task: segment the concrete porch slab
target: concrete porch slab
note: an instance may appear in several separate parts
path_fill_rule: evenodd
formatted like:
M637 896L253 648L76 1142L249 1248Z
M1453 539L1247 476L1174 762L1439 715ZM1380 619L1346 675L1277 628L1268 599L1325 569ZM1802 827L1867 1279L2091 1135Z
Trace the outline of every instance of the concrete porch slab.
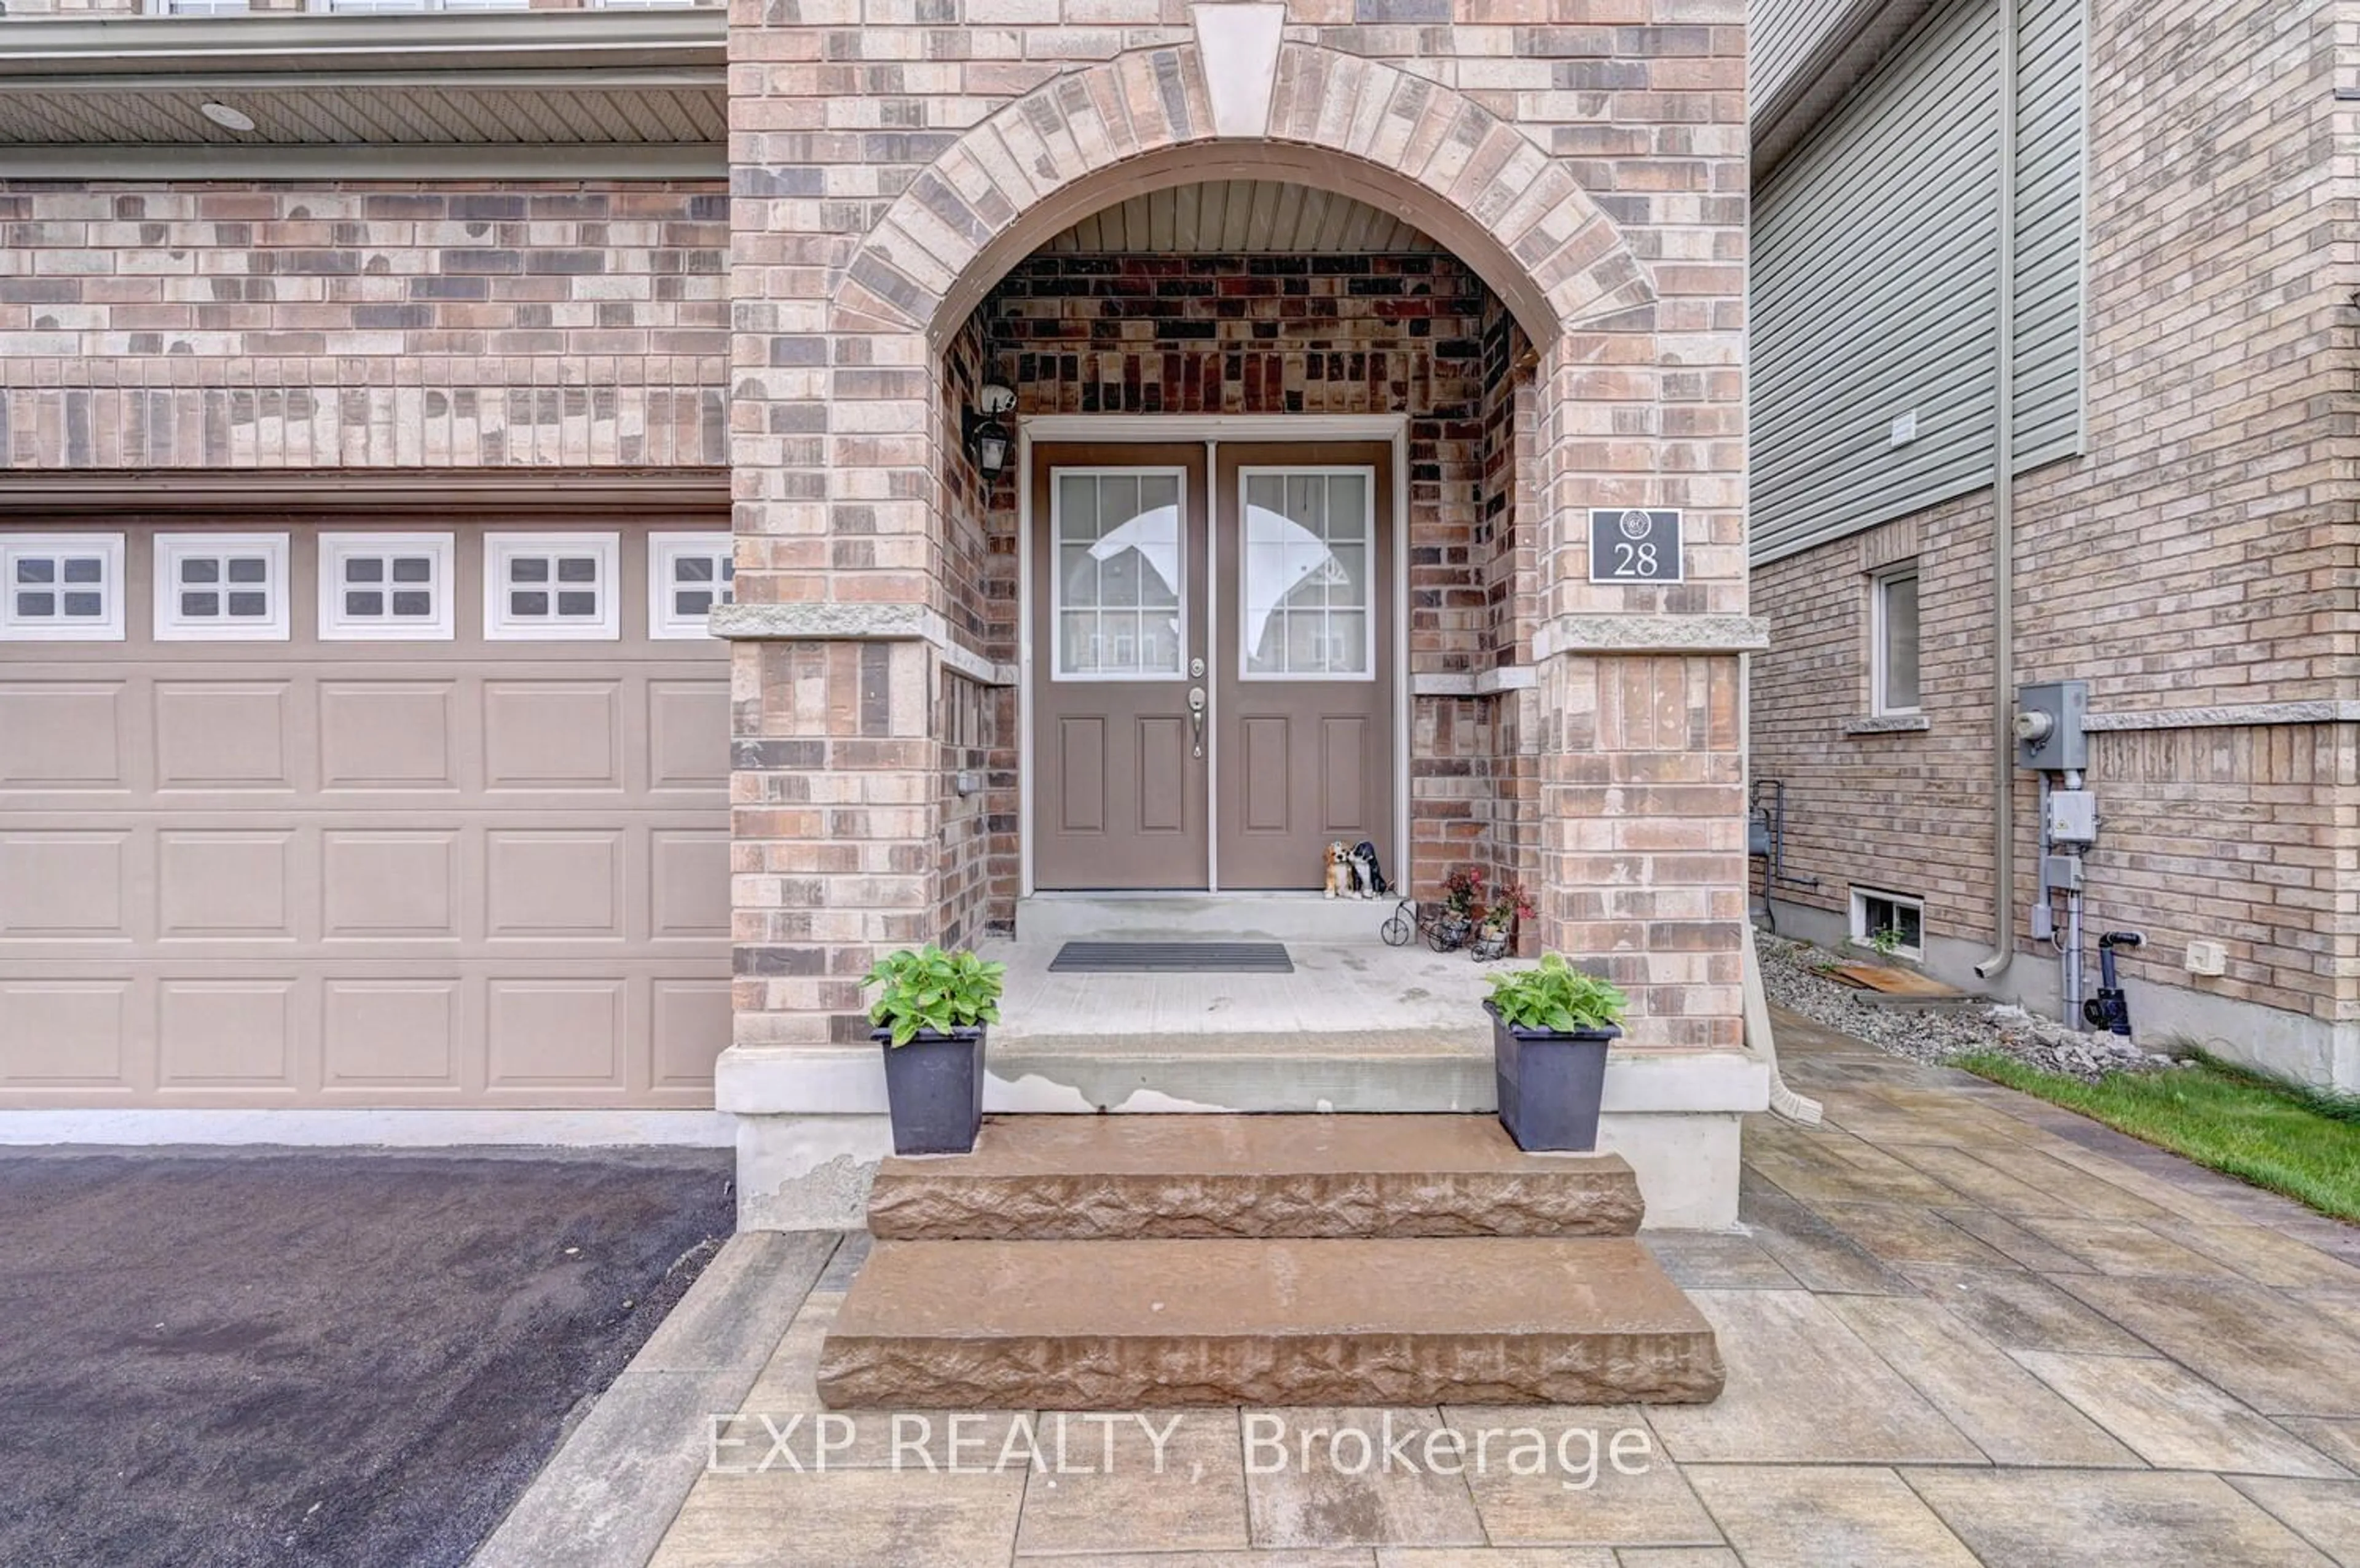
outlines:
M1372 918L1364 941L1284 940L1295 970L1290 974L1054 974L1048 969L1063 941L990 941L978 947L982 957L1007 964L1006 989L995 1039L1011 1047L1061 1053L1093 1048L1109 1038L1172 1040L1235 1047L1270 1037L1315 1037L1324 1044L1400 1050L1440 1042L1460 1051L1488 1051L1490 1021L1482 1010L1491 975L1517 966L1513 961L1479 964L1463 952L1439 954L1422 945L1389 949L1375 938ZM1073 940L1163 940L1129 931L1102 931ZM1258 932L1238 932L1204 940L1264 940Z

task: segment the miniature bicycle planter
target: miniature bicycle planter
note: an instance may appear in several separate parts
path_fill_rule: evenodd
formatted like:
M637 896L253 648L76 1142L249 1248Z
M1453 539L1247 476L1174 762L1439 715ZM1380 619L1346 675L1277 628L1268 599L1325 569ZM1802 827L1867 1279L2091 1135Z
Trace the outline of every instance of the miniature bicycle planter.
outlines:
M1627 1008L1627 997L1609 983L1573 968L1560 954L1545 954L1537 967L1492 975L1492 997L1483 1005L1492 1018L1499 1118L1519 1148L1530 1151L1587 1151L1595 1149L1608 1051Z
M869 1013L882 1051L894 1150L901 1155L969 1152L974 1147L980 1126L987 1027L996 1021L1006 965L983 962L970 951L948 952L933 945L889 953L868 973L862 985L884 987Z
M1449 953L1466 945L1474 930L1472 921L1465 914L1450 909L1446 904L1404 898L1381 928L1381 937L1389 946L1409 946L1414 940L1423 939L1436 953Z
M1519 884L1504 883L1487 900L1481 873L1463 867L1446 879L1447 898L1438 902L1403 898L1381 928L1381 936L1388 945L1402 947L1421 937L1436 953L1448 953L1465 948L1477 962L1491 962L1509 955L1513 950L1518 921L1535 913L1533 902Z

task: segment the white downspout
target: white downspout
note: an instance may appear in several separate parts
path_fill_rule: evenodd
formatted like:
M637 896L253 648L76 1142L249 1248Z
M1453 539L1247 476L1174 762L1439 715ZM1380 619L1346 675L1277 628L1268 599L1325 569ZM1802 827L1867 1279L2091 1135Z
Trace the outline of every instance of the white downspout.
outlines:
M1819 1126L1824 1116L1821 1103L1795 1092L1786 1082L1780 1070L1757 944L1758 935L1748 918L1744 933L1742 972L1742 1006L1744 1043L1762 1056L1769 1071L1769 1108L1775 1114L1803 1126ZM1739 653L1739 733L1741 761L1741 800L1750 800L1752 663L1750 653Z
M1994 953L1974 965L1976 975L1988 981L2007 972L2016 955L2013 927L2016 887L2013 828L2014 742L2013 505L2014 496L2013 371L2015 324L2016 183L2017 144L2017 0L1999 0L1996 299L1994 333L1994 659L1993 768Z

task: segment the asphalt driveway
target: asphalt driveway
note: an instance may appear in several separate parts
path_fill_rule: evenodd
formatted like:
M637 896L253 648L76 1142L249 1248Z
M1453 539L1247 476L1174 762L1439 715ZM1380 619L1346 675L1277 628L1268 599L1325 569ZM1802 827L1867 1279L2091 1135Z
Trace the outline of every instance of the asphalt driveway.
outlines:
M570 1411L620 1371L732 1228L731 1157L727 1150L402 1152L152 1150L87 1152L0 1151L0 1563L10 1564L460 1564L558 1444Z

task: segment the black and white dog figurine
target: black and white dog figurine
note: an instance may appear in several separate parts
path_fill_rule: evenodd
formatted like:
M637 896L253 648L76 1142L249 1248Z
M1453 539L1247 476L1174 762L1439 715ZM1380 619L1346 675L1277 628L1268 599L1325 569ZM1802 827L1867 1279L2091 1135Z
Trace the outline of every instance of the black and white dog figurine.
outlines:
M1373 898L1384 890L1384 884L1378 868L1373 844L1366 840L1351 848L1348 860L1356 896L1362 899Z

